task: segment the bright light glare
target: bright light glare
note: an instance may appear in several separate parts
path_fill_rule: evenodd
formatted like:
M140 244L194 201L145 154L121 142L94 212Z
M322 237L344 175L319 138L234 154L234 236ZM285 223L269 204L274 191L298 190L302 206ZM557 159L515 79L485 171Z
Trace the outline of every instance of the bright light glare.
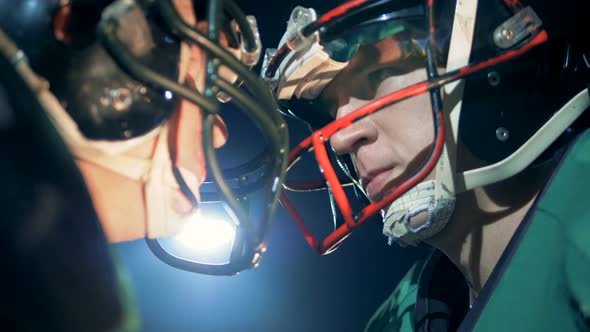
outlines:
M166 90L164 93L165 99L169 100L173 98L173 95L171 91Z
M181 233L176 236L176 240L189 249L202 252L210 251L227 250L233 243L236 231L234 225L229 221L219 218L207 218L197 214L195 217L188 221Z

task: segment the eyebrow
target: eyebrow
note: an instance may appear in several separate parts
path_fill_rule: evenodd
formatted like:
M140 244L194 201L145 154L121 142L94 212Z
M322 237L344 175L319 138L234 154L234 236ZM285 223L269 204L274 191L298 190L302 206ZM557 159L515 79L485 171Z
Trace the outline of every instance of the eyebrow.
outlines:
M357 52L351 60L354 66L349 70L353 74L357 74L366 70L371 70L380 66L395 63L403 59L403 51L397 40L394 36L390 36L369 45L364 45L360 46Z

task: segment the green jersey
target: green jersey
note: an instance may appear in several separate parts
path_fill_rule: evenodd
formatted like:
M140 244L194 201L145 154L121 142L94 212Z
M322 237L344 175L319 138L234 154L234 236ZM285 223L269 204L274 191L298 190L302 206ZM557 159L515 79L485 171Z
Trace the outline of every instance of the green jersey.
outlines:
M586 206L590 201L587 191L590 186L590 131L586 131L572 144L563 158L560 165L518 228L486 284L471 308L469 306L467 285L457 270L443 254L436 253L414 265L386 301L371 318L366 328L367 332L407 331L590 331L590 210Z

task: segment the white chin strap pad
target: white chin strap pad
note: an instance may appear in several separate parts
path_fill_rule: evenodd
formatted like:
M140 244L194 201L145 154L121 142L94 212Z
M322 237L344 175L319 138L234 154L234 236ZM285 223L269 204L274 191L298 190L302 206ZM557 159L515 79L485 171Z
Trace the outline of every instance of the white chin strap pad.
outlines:
M181 196L180 188L173 172L173 167L168 146L168 128L166 124L160 129L153 157L149 160L141 159L118 154L110 155L93 149L73 147L72 151L78 159L90 162L123 176L140 182L143 186L147 237L152 238L174 235L181 231L191 211L180 213L174 210L176 196ZM200 203L199 180L191 171L177 167L183 179L195 197L196 201Z
M142 183L144 190L144 201L146 216L147 236L153 238L175 234L181 230L188 216L193 214L195 206L191 211L179 213L174 210L173 202L175 191L180 195L179 186L173 172L173 166L168 148L167 125L157 128L142 136L123 141L101 141L89 140L81 134L76 124L49 89L49 84L43 79L35 74L26 61L19 61L15 66L24 80L37 95L39 101L74 156L79 160L84 160L125 177ZM157 136L159 136L154 156L150 160L141 159L124 155L123 153ZM195 175L185 169L178 167L180 173L198 203L200 199L199 187L200 181ZM16 53L19 49L0 31L0 52Z
M388 236L390 246L393 240L404 247L410 245L414 246L423 240L431 237L437 233L446 226L453 212L455 203L455 196L436 180L421 183L414 187L391 204L384 213L383 218L384 225L383 230L384 235ZM419 226L412 226L412 220L414 217L421 218L426 218L426 222L419 222Z
M174 209L174 191L179 191L179 186L174 176L172 163L168 146L168 124L155 129L143 136L121 142L95 141L86 139L78 130L76 125L50 92L45 90L40 96L45 108L75 157L80 160L84 160L130 179L138 181L143 184L146 219L147 237L154 238L172 235L178 233L185 223L187 214L179 214ZM141 159L124 155L123 153L140 144L154 138L157 137L157 144L152 159ZM190 172L179 167L180 174L199 203L200 200L198 178Z

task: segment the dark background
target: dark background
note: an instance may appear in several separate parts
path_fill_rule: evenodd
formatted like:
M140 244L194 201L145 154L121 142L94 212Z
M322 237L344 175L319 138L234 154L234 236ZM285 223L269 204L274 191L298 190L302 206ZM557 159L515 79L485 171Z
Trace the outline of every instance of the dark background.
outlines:
M119 258L126 267L134 287L137 303L145 331L361 331L373 312L388 295L414 259L425 250L419 249L405 249L395 246L389 247L381 234L380 223L375 221L359 229L335 252L327 256L317 256L307 245L282 208L278 213L269 241L269 250L257 269L245 271L236 276L222 277L199 275L174 269L156 259L141 240L116 246Z
M414 260L425 254L428 248L401 248L396 245L388 246L386 237L382 236L380 217L375 218L353 233L337 251L327 256L319 256L311 250L285 211L279 207L269 239L268 251L257 269L245 271L236 276L222 277L199 275L175 269L166 265L153 256L142 240L114 246L118 259L124 265L134 286L135 296L145 331L361 331L374 311L389 294ZM328 1L308 2L266 1L237 1L247 14L254 14L257 18L264 48L276 46L285 29L290 12L297 5L310 6L322 11L333 5ZM247 157L247 151L261 147L251 125L247 125L242 114L228 108L224 113L231 141L220 152L220 160L226 157L234 160ZM295 198L316 222L332 224L326 197L311 196ZM307 133L304 126L294 121L289 121L292 146L303 139Z

